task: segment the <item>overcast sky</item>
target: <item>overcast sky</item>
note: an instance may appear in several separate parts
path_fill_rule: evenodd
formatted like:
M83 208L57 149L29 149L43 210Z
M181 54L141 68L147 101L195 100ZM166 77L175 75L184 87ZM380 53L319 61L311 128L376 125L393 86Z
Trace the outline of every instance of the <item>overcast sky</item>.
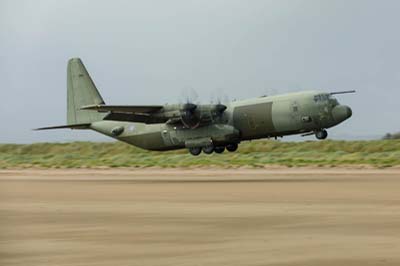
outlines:
M194 87L202 103L209 101L216 92L228 94L230 99L240 99L307 89L338 90L356 89L358 94L338 96L341 102L353 107L354 117L331 131L333 138L378 136L400 130L399 104L400 100L400 1L335 0L313 0L237 1L233 0L105 1L36 0L32 1L0 0L0 143L25 143L44 141L106 140L95 133L65 130L33 133L32 128L66 124L66 63L70 57L81 57L106 102L110 104L158 104L180 102L182 91Z

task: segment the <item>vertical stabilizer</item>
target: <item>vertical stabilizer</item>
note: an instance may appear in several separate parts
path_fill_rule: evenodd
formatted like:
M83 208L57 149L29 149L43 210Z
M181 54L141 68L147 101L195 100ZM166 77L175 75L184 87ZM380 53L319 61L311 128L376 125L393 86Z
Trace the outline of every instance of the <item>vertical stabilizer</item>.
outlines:
M69 60L67 70L67 125L76 124L84 124L102 120L105 114L90 110L80 110L81 107L89 105L105 104L95 85L82 62L80 58L73 58Z

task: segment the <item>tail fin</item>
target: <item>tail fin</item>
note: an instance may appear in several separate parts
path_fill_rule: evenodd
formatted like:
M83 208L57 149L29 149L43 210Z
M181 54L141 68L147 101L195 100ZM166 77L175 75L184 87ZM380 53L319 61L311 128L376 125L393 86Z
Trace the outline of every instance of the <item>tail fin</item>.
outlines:
M81 107L89 105L94 105L105 104L95 85L82 62L80 58L73 58L69 60L67 70L67 125L82 124L89 124L92 122L102 120L106 114L99 113L95 111L87 110L81 110Z

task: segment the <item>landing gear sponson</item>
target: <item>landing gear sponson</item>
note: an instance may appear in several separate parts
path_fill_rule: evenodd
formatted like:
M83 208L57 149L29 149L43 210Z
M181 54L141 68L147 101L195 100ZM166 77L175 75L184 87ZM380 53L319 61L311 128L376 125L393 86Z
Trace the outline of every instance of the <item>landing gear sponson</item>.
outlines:
M211 154L214 152L220 154L224 152L226 150L230 152L235 152L238 148L238 144L236 143L231 143L224 146L215 146L212 144L208 145L204 147L195 147L189 148L189 151L192 155L197 156L203 151L206 154ZM325 140L328 136L328 132L325 130L320 130L310 134L302 135L305 136L315 134L316 138L320 140Z

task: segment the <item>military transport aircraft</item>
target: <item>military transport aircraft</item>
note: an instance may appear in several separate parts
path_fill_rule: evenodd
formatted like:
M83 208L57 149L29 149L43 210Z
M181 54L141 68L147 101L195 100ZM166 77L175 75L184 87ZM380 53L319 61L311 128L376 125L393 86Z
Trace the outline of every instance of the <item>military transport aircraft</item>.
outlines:
M315 134L316 138L322 140L327 138L328 134L326 130L341 123L352 116L351 107L340 105L333 95L356 92L352 91L332 92L308 91L236 101L226 104L197 104L189 102L183 104L167 105L106 105L82 62L78 57L69 60L67 70L67 125L42 128L36 130L71 128L69 129L90 129L116 139L144 149L160 151L187 148L192 155L199 155L202 151L207 154L224 152L226 148L230 152L236 151L241 141L265 138L274 138L297 134L305 136Z

